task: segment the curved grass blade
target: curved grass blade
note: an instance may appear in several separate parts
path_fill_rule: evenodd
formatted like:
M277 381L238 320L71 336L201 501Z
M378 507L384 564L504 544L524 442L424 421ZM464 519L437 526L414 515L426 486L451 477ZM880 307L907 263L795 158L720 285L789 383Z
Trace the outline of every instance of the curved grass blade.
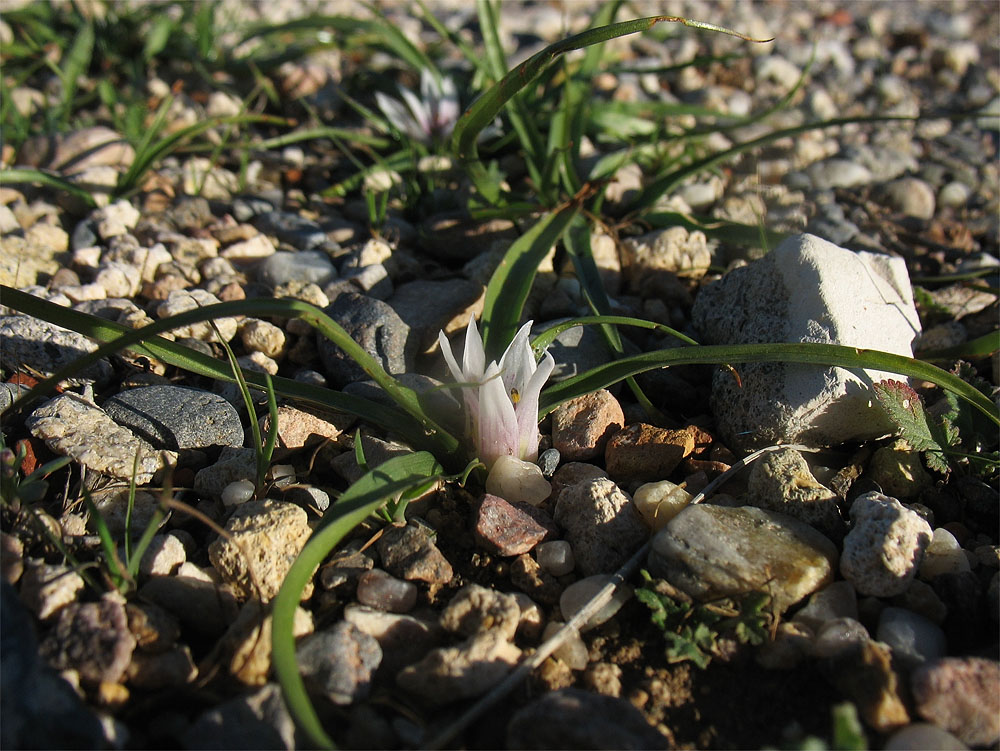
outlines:
M657 212L642 216L642 222L654 228L665 228L680 226L692 231L700 231L709 238L736 245L754 247L759 247L766 242L768 247L773 247L779 244L792 234L762 228L757 226L693 215L688 215L676 212Z
M781 138L798 135L805 132L843 125L897 121L908 122L918 121L921 117L903 116L873 116L867 117L837 118L820 122L814 122L778 130L744 142L694 161L655 180L639 192L628 208L633 212L650 207L663 195L675 189L688 177L706 170L744 152L767 144Z
M960 378L933 365L909 357L878 351L840 345L817 343L765 343L738 345L707 345L655 351L627 357L598 367L550 386L542 392L539 405L540 418L565 401L610 385L630 376L660 367L673 365L766 362L793 362L822 366L880 370L929 381L956 394L970 403L995 423L1000 425L1000 411L989 398Z
M131 166L119 180L116 190L118 194L129 192L137 186L141 178L155 163L179 148L183 142L213 128L224 125L239 125L253 123L265 123L285 126L292 124L287 119L268 115L244 115L212 117L182 129L161 139L154 144L146 144L144 148L137 149L135 158Z
M686 26L725 33L749 41L771 41L767 40L754 40L740 33L714 25L672 16L654 16L609 25L587 30L552 44L511 70L496 84L477 98L457 122L452 139L452 149L457 158L472 166L478 163L476 140L480 132L489 125L507 102L515 95L531 83L555 59L566 52L599 44L618 37L644 31L661 22L676 22Z
M995 330L978 338L945 348L917 353L918 359L932 361L947 361L957 359L975 358L988 356L1000 349L1000 331Z
M548 328L533 339L531 345L535 352L541 352L553 342L560 334L573 327L585 325L627 325L654 331L675 337L690 345L699 346L697 342L684 334L668 326L651 321L624 316L606 315L596 315L573 318L559 323Z
M74 102L80 78L85 75L90 65L96 39L93 21L88 21L80 26L71 48L64 58L66 64L59 72L59 76L62 86L62 93L60 98L58 120L65 126L69 121L72 114Z
M348 488L332 505L294 562L273 602L272 664L286 703L297 724L317 748L335 749L333 741L324 730L306 692L297 664L293 631L294 615L304 589L322 561L351 530L392 499L431 480L443 477L443 470L432 455L425 451L391 459L366 474Z
M399 433L417 444L430 444L449 457L458 451L458 441L423 412L415 392L401 385L391 376L335 322L315 307L301 301L286 298L236 301L207 306L164 319L138 330L65 308L0 284L4 304L16 310L43 319L106 343L43 381L7 409L20 408L48 393L62 380L103 357L126 348L196 373L227 382L233 382L232 374L224 363L154 335L182 325L240 314L302 318L345 351L404 411L399 410L365 399L279 377L272 378L276 392L288 397L299 398L363 417ZM261 374L245 371L243 375L248 383L266 390L266 382Z
M69 181L43 170L31 168L0 169L0 184L7 185L21 183L51 188L65 192L84 202L89 208L96 208L96 203L91 192Z
M547 214L511 245L500 264L492 276L486 290L482 321L483 341L488 359L497 359L515 334L527 297L541 261L566 230L578 210L577 205L571 205L559 211Z

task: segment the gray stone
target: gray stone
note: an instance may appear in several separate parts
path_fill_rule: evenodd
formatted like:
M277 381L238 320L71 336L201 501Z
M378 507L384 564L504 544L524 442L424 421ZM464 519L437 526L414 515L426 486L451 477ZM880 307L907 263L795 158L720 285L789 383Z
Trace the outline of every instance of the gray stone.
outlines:
M232 591L228 586L220 587L206 577L187 575L184 570L185 563L178 575L152 577L139 588L139 596L144 600L161 608L177 618L185 628L209 638L218 638L236 617L238 609Z
M234 448L228 447L223 449L215 464L201 469L195 474L194 489L201 494L221 499L224 491L232 483L240 481L255 481L257 472L256 465L256 454L254 448Z
M1000 693L996 690L1000 682L1000 664L993 660L973 657L960 658L944 658L926 663L911 674L911 688L917 713L926 720L953 734L969 746L994 746L1000 738Z
M817 633L827 621L843 618L858 619L858 607L856 593L849 581L837 581L814 593L810 597L806 605L793 615L794 622L803 624Z
M947 651L947 641L944 633L938 625L920 615L904 609L895 607L886 607L880 614L876 637L879 641L889 645L895 658L900 659L908 666L943 657Z
M224 749L234 751L245 749L283 749L290 751L296 747L294 722L284 703L281 688L276 684L268 684L251 695L237 697L205 711L183 734L182 741L185 749Z
M296 656L299 667L305 681L315 691L327 697L335 704L346 705L367 698L370 691L372 678L382 659L382 650L377 640L347 621L340 621L328 630L317 632L306 637L297 645Z
M701 601L759 591L771 593L773 610L780 612L832 581L837 561L837 551L833 543L813 528L789 516L752 507L733 508L702 504L686 507L653 537L648 562L649 573L664 579Z
M392 674L426 656L429 650L441 642L444 632L438 623L403 614L390 613L351 603L344 610L344 619L376 639L383 648L383 669Z
M4 748L56 748L97 749L106 748L107 744L100 720L86 707L72 686L39 658L37 641L33 630L32 617L20 602L14 588L2 581L0 589L0 661L3 665L0 678L0 746Z
M294 281L312 283L323 285L336 278L336 271L330 258L322 251L305 250L297 252L278 251L264 259L256 268L257 281L272 287Z
M76 394L68 392L55 397L35 410L25 421L32 434L44 441L50 450L60 455L69 456L93 471L127 481L134 477L137 485L148 485L156 472L176 462L176 452L159 451L127 429L119 426L100 408Z
M834 493L816 480L800 452L790 449L765 454L754 463L749 478L747 499L748 505L788 514L816 528L829 537L836 539L843 535L844 525L838 506L838 498Z
M914 177L903 177L888 183L882 187L883 200L888 207L902 214L920 219L929 220L933 218L936 206L935 196L932 187L922 180Z
M356 597L361 604L378 609L396 613L405 613L413 609L416 605L418 593L416 585L411 582L398 579L379 569L373 569L358 575Z
M98 345L81 335L37 318L22 315L0 316L0 345L7 368L15 364L21 368L27 367L46 376L52 375L55 371L96 350ZM112 373L111 365L103 359L79 371L66 380L72 385L107 382Z
M171 385L153 385L120 392L106 401L103 406L110 417L156 447L174 450L219 446L242 447L244 442L244 432L237 410L221 396L203 390Z
M874 178L871 172L867 167L847 159L834 158L811 164L805 171L815 189L850 188L867 185L873 182Z
M386 529L376 544L380 557L385 568L392 574L407 580L423 581L435 586L446 584L454 577L451 565L438 549L428 534L416 526L408 525L403 527L392 527Z
M463 279L444 280L417 280L400 285L387 301L403 322L410 327L411 335L419 351L424 352L437 341L438 333L443 330L447 334L458 330L467 324L472 307L483 293L482 285Z
M313 221L293 213L277 210L265 210L250 217L250 223L263 233L274 236L279 240L300 250L308 250L327 241L326 233Z
M673 747L667 738L649 725L642 713L626 700L592 693L576 688L566 688L546 694L516 712L507 725L507 749L551 749L564 748L587 749L665 749Z
M14 401L30 391L30 388L16 383L2 383L0 386L0 412L2 412L12 405Z
M115 683L121 680L130 661L137 642L129 630L123 599L116 593L108 593L96 602L72 603L61 610L56 625L40 645L40 654L57 670L73 669L78 672L82 681L95 686L103 682Z
M613 481L606 479L595 479L566 487L559 495L554 512L555 521L565 530L565 538L572 547L577 569L586 576L616 571L647 539L649 532L640 514L628 496Z
M691 316L705 343L820 342L880 350L911 357L911 344L921 331L904 262L899 258L848 251L809 234L789 238L764 258L732 272L700 291ZM803 443L809 445L835 445L850 440L869 439L892 431L885 416L872 398L871 383L900 376L879 371L856 371L780 362L740 364L741 386L726 372L717 372L713 382L712 407L728 446L746 450L777 443Z
M577 326L562 332L546 350L553 356L556 363L549 380L555 382L563 380L608 362L611 356L607 346L599 331L593 326ZM556 320L532 327L531 336L533 338L551 326L562 321Z
M410 339L410 329L387 303L362 295L346 292L339 295L324 312L344 328L348 335L391 374L401 374L413 369L414 347ZM331 341L317 333L320 357L330 382L340 389L351 382L365 380L368 376L360 366Z
M75 601L78 594L86 585L83 579L75 570L60 564L46 564L43 560L29 558L26 562L20 585L21 598L25 605L42 621L48 620L61 609Z
M881 597L890 597L904 592L916 574L925 550L932 540L932 529L916 512L902 506L899 501L876 492L870 492L858 497L850 508L852 527L844 540L840 569L844 577L853 584L860 594Z

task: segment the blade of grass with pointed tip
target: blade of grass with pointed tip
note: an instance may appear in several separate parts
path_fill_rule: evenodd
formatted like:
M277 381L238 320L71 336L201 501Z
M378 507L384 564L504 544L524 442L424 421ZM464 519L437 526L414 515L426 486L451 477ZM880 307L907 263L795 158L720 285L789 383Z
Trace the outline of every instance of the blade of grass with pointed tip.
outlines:
M735 245L753 247L763 247L762 243L766 243L768 247L774 247L792 234L764 229L762 238L761 227L694 215L687 215L675 212L658 212L643 215L642 222L654 228L665 228L680 226L692 231L702 231L708 238Z
M290 298L246 300L221 303L181 313L137 330L60 306L0 284L3 303L9 307L107 343L44 380L7 409L17 409L50 392L61 381L104 356L126 348L196 373L232 383L233 377L226 366L215 359L154 335L178 326L233 315L281 316L287 318L302 318L336 344L364 370L404 411L385 406L376 402L280 377L273 378L276 390L284 396L298 398L363 417L400 434L416 445L429 443L444 456L453 456L459 449L459 441L424 413L415 392L401 385L391 376L335 322L314 306ZM244 376L249 383L263 389L267 385L261 374L245 371Z
M81 200L91 208L97 207L91 192L65 179L39 169L31 168L0 169L0 184L7 185L22 183L41 186L63 191Z
M766 362L790 362L853 369L870 369L896 373L932 382L964 399L994 422L1000 426L1000 411L990 399L962 379L928 363L895 354L849 346L811 343L775 343L732 345L707 345L655 351L626 357L598 367L550 386L541 393L539 408L540 418L565 401L613 384L629 376L657 368L673 365Z
M443 476L443 470L432 455L425 451L390 459L367 473L354 483L333 503L291 567L273 603L272 614L272 665L288 708L299 727L316 747L328 749L335 748L334 743L324 729L310 701L298 669L293 631L295 611L300 601L302 592L323 560L350 531L391 499L434 478Z
M500 81L478 97L457 122L452 139L452 149L457 158L465 162L474 163L478 161L476 139L483 129L490 124L506 103L516 94L527 86L555 59L566 52L587 47L623 36L644 31L661 22L673 22L696 28L721 32L750 41L765 41L751 39L737 32L710 24L669 16L656 16L622 22L584 31L548 46L508 72Z
M995 330L978 338L945 348L916 353L919 359L931 361L945 361L957 359L985 357L990 355L1000 349L1000 331Z
M492 276L486 289L482 321L483 340L488 360L498 358L514 336L539 265L549 251L559 240L578 211L577 205L571 205L557 212L544 215L539 221L513 243Z
M62 87L59 106L59 120L64 125L68 124L71 115L73 111L74 102L80 78L86 74L91 62L95 41L95 31L93 22L88 21L80 26L72 46L64 59L65 64L60 71L60 76Z

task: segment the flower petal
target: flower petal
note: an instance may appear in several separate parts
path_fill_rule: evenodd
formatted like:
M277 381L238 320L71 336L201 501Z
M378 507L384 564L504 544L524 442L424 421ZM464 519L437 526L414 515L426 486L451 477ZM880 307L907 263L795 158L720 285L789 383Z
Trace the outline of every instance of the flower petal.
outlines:
M518 457L526 461L536 461L538 452L538 405L541 390L554 368L555 364L554 357L547 352L520 394L520 399L515 408L518 425Z
M463 357L463 372L465 380L478 382L482 380L486 368L485 355L483 343L478 331L474 318L471 317L467 328L465 346Z
M450 342L442 329L439 333L438 341L440 348L453 377L456 381L461 382L465 380L463 372L460 368L452 350Z
M416 139L425 141L431 132L431 115L427 107L418 97L408 90L401 89L400 93L413 115L415 122L418 126L417 132L410 134Z
M502 356L500 363L505 388L510 395L512 389L517 389L518 394L523 391L536 368L534 357L528 339L532 322L528 321L519 330Z
M489 467L501 456L518 453L518 423L514 408L499 376L499 368L496 363L491 363L484 376L484 381L479 389L479 415L477 445L480 459Z

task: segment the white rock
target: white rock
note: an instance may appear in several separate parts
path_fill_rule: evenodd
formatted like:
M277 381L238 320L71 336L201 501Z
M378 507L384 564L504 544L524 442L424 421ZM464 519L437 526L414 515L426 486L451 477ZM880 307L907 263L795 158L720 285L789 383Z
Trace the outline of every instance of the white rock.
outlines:
M249 261L267 257L275 253L276 249L273 243L266 235L260 234L243 241L235 243L222 250L219 255L224 259L236 261Z
M666 480L657 482L647 483L639 487L633 495L633 502L648 525L655 531L663 527L686 506L691 502L692 495L674 483Z
M282 354L286 341L285 333L281 328L269 322L257 319L248 318L241 323L239 329L240 338L246 349L251 352L260 352L271 358L275 358Z
M551 485L544 477L540 468L535 464L518 459L512 456L502 456L493 464L486 481L486 491L511 503L523 502L533 506L539 506L551 493Z
M971 567L965 552L955 537L947 530L943 528L938 528L933 531L933 536L930 543L924 552L924 556L919 569L919 577L926 581L932 580L938 575L946 573L957 573L970 571Z
M559 606L564 619L569 620L585 607L594 597L597 593L614 580L613 575L599 574L579 580L565 589L560 597ZM582 625L581 631L586 631L604 623L612 617L632 595L634 588L622 582L617 588L608 602Z
M879 350L912 357L912 343L921 330L904 261L879 254L848 251L812 235L792 236L762 259L731 272L699 293L691 316L705 343L788 342L821 342ZM711 405L728 445L745 451L776 443L803 443L809 445L836 445L849 440L864 440L887 434L891 429L868 384L901 376L871 369L859 373L838 368L775 362L739 364L740 384L726 371L715 374Z
M186 561L186 553L182 542L176 536L169 535L154 535L140 562L140 573L147 576L169 575Z
M159 319L221 302L217 297L202 289L193 289L189 290L172 290L166 300L156 307L156 314ZM217 341L215 332L207 320L179 327L173 330L175 337L180 338L188 337L205 341ZM236 335L238 327L237 319L231 317L213 319L223 340L228 342Z
M890 597L904 592L916 574L925 550L931 541L932 531L926 521L913 511L904 507L895 499L876 492L870 492L856 498L850 509L852 527L844 540L840 568L842 574L860 594L881 597Z
M125 234L138 223L141 213L125 200L120 200L95 212L94 217L97 223L97 230L100 237L105 240Z
M221 494L221 500L226 507L237 505L248 501L252 498L256 488L255 483L248 479L240 479L232 482L225 486Z
M104 288L107 297L116 298L129 298L134 296L138 293L141 283L141 274L139 269L126 263L112 261L106 263L102 263L95 278L95 283Z
M66 605L76 600L78 592L84 588L85 582L78 574L67 566L45 564L42 560L28 559L21 579L20 592L21 599L40 620L47 620Z
M577 671L586 669L589 662L589 652L578 631L574 631L568 635L560 646L555 649L552 655L563 662L572 669ZM549 622L543 632L543 643L556 634L565 624L558 622Z

